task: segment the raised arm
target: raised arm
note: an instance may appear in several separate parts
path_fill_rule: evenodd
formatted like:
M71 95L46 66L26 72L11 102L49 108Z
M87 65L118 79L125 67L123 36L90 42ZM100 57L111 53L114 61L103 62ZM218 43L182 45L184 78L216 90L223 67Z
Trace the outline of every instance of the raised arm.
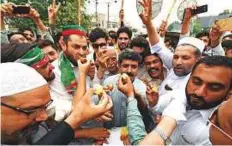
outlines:
M164 42L162 42L159 35L155 29L155 28L152 22L152 0L143 0L143 2L140 1L140 3L143 7L144 8L143 12L139 15L144 25L146 26L149 39L149 41L151 45L151 53L155 53L159 54L159 55L167 68L172 68L172 62L173 54L170 50L165 47Z

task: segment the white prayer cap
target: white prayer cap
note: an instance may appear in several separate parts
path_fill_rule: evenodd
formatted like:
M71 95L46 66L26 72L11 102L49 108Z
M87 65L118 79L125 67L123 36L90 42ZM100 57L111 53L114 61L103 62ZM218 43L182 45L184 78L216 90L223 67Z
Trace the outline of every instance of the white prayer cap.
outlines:
M201 53L202 53L205 47L205 46L204 42L199 39L192 37L185 37L181 39L180 39L177 46L182 45L189 45L193 46L198 49L199 49Z
M0 80L1 88L0 95L1 97L6 96L13 95L19 93L37 88L47 84L46 80L35 70L32 68L26 65L19 63L14 63L10 62L8 63L4 63L0 64L0 70L1 75Z

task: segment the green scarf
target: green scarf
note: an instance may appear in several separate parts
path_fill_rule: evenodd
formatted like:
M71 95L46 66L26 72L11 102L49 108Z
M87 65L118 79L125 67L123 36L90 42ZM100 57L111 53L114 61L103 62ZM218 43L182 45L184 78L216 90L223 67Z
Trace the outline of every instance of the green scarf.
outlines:
M59 57L59 61L58 64L59 68L61 71L61 81L65 87L67 92L72 95L74 95L75 92L77 87L77 84L71 63L68 59L63 52L61 52Z

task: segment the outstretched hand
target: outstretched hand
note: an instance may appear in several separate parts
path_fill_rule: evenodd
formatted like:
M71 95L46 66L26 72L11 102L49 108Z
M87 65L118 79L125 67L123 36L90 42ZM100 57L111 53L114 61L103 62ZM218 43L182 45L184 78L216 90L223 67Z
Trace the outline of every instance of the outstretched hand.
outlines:
M57 6L56 4L56 0L53 0L53 2L50 6L49 4L48 11L49 24L55 24L57 13L61 5L61 4L60 2Z
M142 5L143 9L142 13L139 14L140 17L144 25L146 25L151 24L152 18L152 0L141 0L138 2Z

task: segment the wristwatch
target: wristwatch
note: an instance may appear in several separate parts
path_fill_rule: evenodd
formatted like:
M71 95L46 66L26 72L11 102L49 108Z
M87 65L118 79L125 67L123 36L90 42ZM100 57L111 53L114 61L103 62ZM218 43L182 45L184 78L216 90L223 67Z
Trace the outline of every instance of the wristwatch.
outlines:
M163 140L166 146L167 145L171 145L171 139L167 136L165 132L163 132L163 130L157 127L154 129Z

